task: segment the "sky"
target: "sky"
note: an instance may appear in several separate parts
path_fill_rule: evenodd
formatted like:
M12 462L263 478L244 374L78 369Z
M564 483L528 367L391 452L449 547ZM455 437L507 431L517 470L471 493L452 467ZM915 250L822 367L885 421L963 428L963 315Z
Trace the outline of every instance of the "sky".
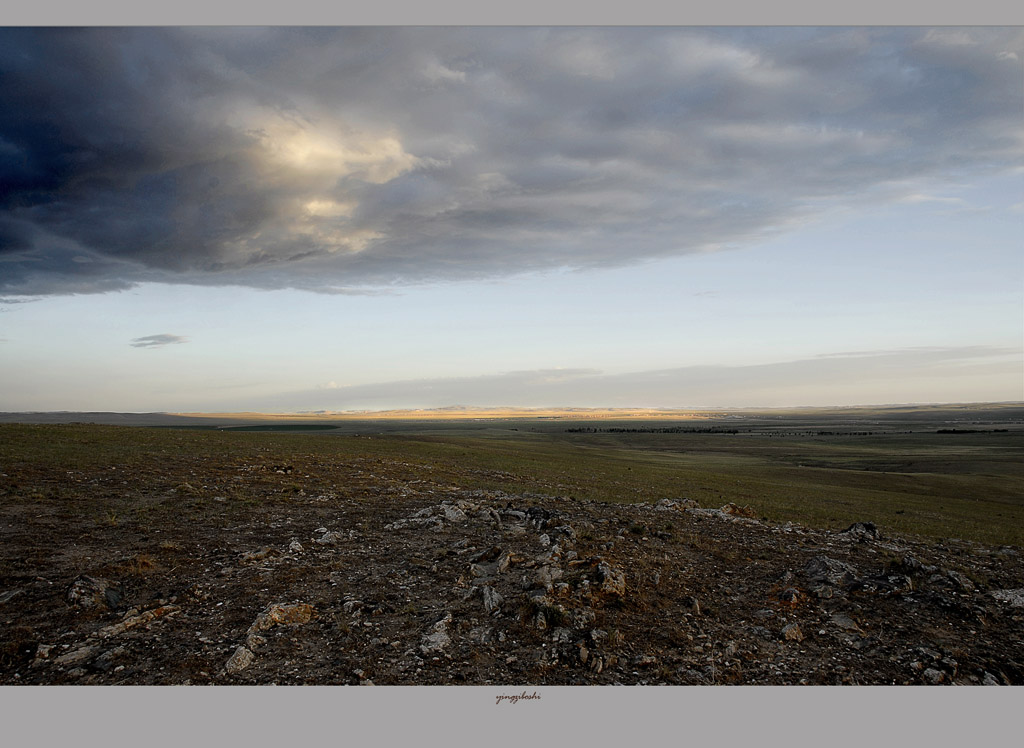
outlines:
M1024 400L1024 28L948 27L201 27L0 29L0 411L311 411L467 406L728 408Z

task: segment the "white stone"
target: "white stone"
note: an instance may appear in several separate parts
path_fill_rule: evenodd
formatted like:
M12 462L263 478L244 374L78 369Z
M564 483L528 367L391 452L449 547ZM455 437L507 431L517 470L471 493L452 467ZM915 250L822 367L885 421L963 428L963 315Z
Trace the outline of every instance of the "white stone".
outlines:
M229 673L234 673L239 672L250 666L255 660L255 656L249 649L244 646L239 646L229 659L225 665L225 670Z

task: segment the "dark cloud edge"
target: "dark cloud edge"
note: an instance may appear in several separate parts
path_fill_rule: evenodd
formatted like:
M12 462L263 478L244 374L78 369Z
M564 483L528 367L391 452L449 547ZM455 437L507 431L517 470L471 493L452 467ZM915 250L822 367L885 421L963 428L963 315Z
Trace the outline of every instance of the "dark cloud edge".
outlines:
M132 0L102 0L86 5L70 0L46 0L5 9L6 25L166 25L187 24L316 25L333 24L356 25L706 25L916 25L999 25L1024 23L1024 10L1005 0L976 0L970 3L948 0L927 3L868 0L840 5L821 3L817 0L777 0L769 5L751 0L724 0L711 4L670 5L661 0L635 0L629 4L589 3L578 0L553 4L547 0L522 0L514 4L482 4L473 0L443 0L425 5L407 0L380 0L371 4L347 4L335 8L318 0L294 0L286 4L265 0L212 3L205 0L181 0L173 4L140 4Z

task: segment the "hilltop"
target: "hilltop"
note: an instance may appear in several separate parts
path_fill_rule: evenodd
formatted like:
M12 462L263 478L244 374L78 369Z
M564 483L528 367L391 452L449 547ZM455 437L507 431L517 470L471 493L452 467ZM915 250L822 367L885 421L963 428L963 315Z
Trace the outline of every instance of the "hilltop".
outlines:
M395 452L307 451L318 437L68 427L62 440L53 441L51 461L23 449L4 458L0 499L0 683L97 684L740 684L1024 684L1024 565L1019 548L899 534L867 517L844 528L825 529L767 520L751 507L652 494L629 504L478 487L481 476ZM81 446L138 433L118 464Z

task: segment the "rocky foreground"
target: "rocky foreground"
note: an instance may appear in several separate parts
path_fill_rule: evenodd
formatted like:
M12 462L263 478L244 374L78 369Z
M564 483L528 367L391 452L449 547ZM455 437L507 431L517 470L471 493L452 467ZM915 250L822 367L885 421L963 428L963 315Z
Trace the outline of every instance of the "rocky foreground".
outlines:
M228 510L199 526L151 526L144 538L83 542L55 551L44 574L10 563L0 582L0 682L8 684L567 684L926 684L999 685L1024 684L1024 565L1017 549L894 537L864 521L840 533L761 522L745 507L702 508L686 498L620 506L545 496L462 490L419 482L391 492L386 501L324 493L253 508L247 518ZM9 549L24 541L20 521L8 515L4 532Z

